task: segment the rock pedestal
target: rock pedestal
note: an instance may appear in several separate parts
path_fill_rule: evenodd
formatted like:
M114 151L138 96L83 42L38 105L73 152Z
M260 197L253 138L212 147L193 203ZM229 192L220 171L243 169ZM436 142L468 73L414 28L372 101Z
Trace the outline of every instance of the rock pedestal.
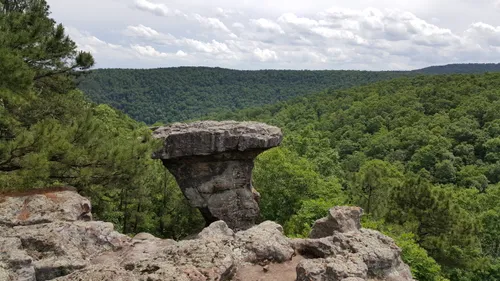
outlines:
M202 121L188 124L177 123L167 127L159 127L153 132L153 136L164 141L163 147L153 154L153 158L162 160L166 168L173 174L190 205L199 209L208 224L218 220L224 220L231 229L236 230L246 229L252 226L259 215L259 209L255 194L252 191L251 176L255 157L263 151L279 145L282 139L282 134L279 128L261 123L226 121L222 122L210 121Z

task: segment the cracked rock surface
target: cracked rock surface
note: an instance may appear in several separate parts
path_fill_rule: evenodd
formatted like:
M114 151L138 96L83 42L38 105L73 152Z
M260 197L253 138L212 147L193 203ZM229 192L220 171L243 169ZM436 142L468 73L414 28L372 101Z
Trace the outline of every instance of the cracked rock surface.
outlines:
M192 123L176 123L170 126L157 128L153 133L154 138L163 140L163 147L153 154L153 158L162 160L165 166L175 177L183 193L188 200L191 206L199 209L208 224L223 219L232 230L242 230L252 227L259 215L258 194L252 188L251 179L254 160L257 155L266 150L279 145L282 140L282 134L279 128L258 122L212 121L201 121Z
M331 209L327 218L321 220L322 237L311 239L290 239L285 236L281 226L271 221L267 221L243 231L232 231L224 221L215 221L192 239L179 241L158 238L148 233L139 233L132 238L114 231L111 223L90 220L90 201L71 190L43 191L28 194L0 195L0 280L15 281L42 281L46 280L77 281L211 281L236 280L255 281L259 280L288 281L299 280L360 281L413 281L408 266L402 262L399 249L391 239L376 231L356 227L360 214L354 207L337 207ZM284 274L296 267L296 274ZM339 223L346 223L346 227L339 227Z

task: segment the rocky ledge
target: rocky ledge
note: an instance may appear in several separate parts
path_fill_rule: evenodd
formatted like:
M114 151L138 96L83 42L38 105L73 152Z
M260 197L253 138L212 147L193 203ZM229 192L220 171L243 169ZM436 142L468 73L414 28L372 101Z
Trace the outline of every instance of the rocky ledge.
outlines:
M165 166L175 177L183 193L188 200L191 206L199 209L204 217L208 225L218 220L224 220L232 230L237 230L247 229L253 226L259 215L259 207L257 202L258 194L252 187L251 180L252 170L254 166L254 158L263 151L279 145L282 139L282 134L279 128L261 123L226 121L221 122L211 121L202 121L187 124L183 123L177 123L167 127L159 127L152 133L155 138L163 140L163 147L153 154L153 158L162 160Z
M90 202L71 189L53 189L21 194L0 195L0 280L19 281L69 280L130 281L175 281L243 280L248 281L266 280L285 281L301 280L358 281L366 280L375 281L413 281L408 266L402 262L399 249L391 239L376 231L360 228L361 209L354 207L336 207L331 209L327 217L318 221L315 225L310 239L290 239L284 236L281 225L267 221L243 231L233 232L223 220L212 223L193 239L180 241L158 238L146 233L138 234L132 238L114 231L111 223L91 221Z

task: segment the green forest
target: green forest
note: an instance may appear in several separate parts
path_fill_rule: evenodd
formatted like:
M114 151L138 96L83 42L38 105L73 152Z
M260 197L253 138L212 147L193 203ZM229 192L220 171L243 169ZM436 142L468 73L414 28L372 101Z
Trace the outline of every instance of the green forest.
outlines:
M439 66L432 66L412 71L412 72L416 73L429 74L480 74L488 72L500 72L500 63L470 63L466 64L451 64Z
M152 69L97 69L78 79L78 87L94 102L107 104L124 112L136 120L151 124L156 122L167 123L200 118L208 114L266 105L309 94L313 94L328 89L343 89L404 76L413 76L421 74L469 73L500 72L500 64L454 64L456 65L436 66L413 71L363 71L325 70L319 71L303 70L299 71L289 70L272 70L244 71L219 68L195 67L187 67Z
M405 243L414 242L424 249L441 267L442 275L452 280L500 280L500 266L500 73L477 75L444 75L403 78L340 91L333 90L275 105L212 116L208 119L260 120L281 127L286 135L283 147L265 153L258 160L255 176L256 186L263 195L261 205L264 217L282 222L289 234L302 235L308 233L311 223L318 218L333 204L351 204L361 206L368 215L366 224L387 233L409 247L408 251L418 251ZM437 280L428 277L430 265L428 260L415 269L418 280Z
M297 237L306 236L314 220L324 216L333 205L360 205L365 211L363 226L377 229L394 238L403 251L403 256L418 281L451 281L500 280L500 73L477 74L406 76L390 80L375 73L367 79L362 72L344 72L343 83L312 85L300 82L317 77L310 72L295 72L293 80L284 76L268 82L280 80L280 87L295 85L303 91L284 91L288 100L258 107L250 102L232 107L228 101L225 112L208 108L202 113L212 113L203 117L187 110L185 115L164 116L157 120L153 115L131 116L147 123L195 118L248 120L261 121L281 127L285 135L283 146L261 154L256 161L253 178L255 187L261 194L262 220L273 220L283 225L287 235ZM133 119L111 105L98 104L92 95L86 97L82 80L96 74L87 71L95 64L91 54L78 51L74 42L66 34L63 26L51 19L46 1L0 1L0 142L0 193L54 186L72 186L91 199L95 219L113 222L117 230L127 234L148 232L160 237L180 239L204 228L204 221L197 210L189 207L174 180L160 162L151 159L151 154L158 146L146 124ZM272 90L265 91L267 83L260 83L264 72L250 72L254 78L241 78L248 89L271 96ZM196 85L188 80L178 85L188 85L182 91L201 95L217 90L210 78L205 84ZM107 81L141 81L126 90L130 93L148 81L154 85L154 76L135 80L116 70L116 79L109 76ZM148 114L153 110L138 103L136 113ZM176 100L163 96L164 101L176 107ZM218 84L231 84L220 74ZM191 67L168 71L191 71ZM254 106L236 111L232 109ZM369 84L376 80L388 80Z
M233 110L270 104L303 95L316 93L329 88L339 89L384 80L403 75L403 73L393 72L345 71L283 71L277 70L243 71L218 68L196 67L179 67L177 68L147 69L102 69L94 70L79 79L78 86L93 102L108 104L124 112L136 120L151 124L156 122L167 123L200 118L210 113Z

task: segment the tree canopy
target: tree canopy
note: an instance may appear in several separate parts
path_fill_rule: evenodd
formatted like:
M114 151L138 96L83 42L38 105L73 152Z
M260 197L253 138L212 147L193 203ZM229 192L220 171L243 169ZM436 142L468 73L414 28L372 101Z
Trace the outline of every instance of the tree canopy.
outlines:
M79 87L89 98L95 102L108 104L124 112L136 120L151 124L158 122L167 123L199 118L209 114L267 105L318 92L328 89L342 89L405 76L412 76L423 74L470 73L500 72L500 64L457 64L410 71L382 71L306 70L269 70L247 71L202 67L186 67L151 69L98 69L79 79Z
M126 233L146 231L162 236L180 238L201 225L201 216L189 208L171 175L165 172L161 164L151 159L151 152L157 145L151 138L151 132L145 124L136 122L124 114L106 105L99 105L89 102L75 86L75 78L94 64L91 54L77 51L76 44L66 35L62 26L49 17L49 7L44 0L2 0L0 6L0 125L0 192L65 185L75 186L78 191L92 199L93 211L97 218L115 223L118 229Z
M407 77L344 90L330 90L273 105L227 113L210 115L208 119L259 120L281 127L286 134L282 149L287 151L294 163L300 163L315 175L316 181L309 180L297 191L295 187L289 190L294 201L283 203L284 196L271 196L266 203L272 206L281 206L270 219L280 218L286 225L304 223L308 225L321 216L328 207L311 191L324 189L317 178L342 185L328 190L338 198L346 197L345 203L362 206L367 214L367 224L384 231L408 247L407 251L423 258L421 250L413 249L413 243L421 247L443 270L437 275L454 280L494 280L499 277L498 234L498 214L500 203L497 196L500 185L498 147L500 116L500 73L490 73L479 75L447 75ZM280 173L269 167L262 171L256 167L256 186L277 186L271 193L284 188L279 181ZM292 176L303 174L306 168L298 168L281 179L301 183ZM430 261L407 256L415 270ZM419 280L439 280L430 272L418 271ZM295 234L302 234L304 227L285 228ZM262 192L263 201L268 192ZM278 162L287 163L286 159Z

